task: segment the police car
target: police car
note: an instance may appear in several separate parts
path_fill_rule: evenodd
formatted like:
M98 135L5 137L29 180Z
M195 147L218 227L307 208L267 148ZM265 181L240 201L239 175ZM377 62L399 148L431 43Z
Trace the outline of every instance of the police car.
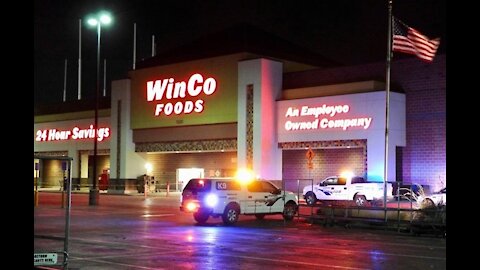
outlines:
M373 202L382 200L384 196L384 182L368 182L365 178L358 176L346 175L344 176L332 176L328 177L316 184L307 185L303 189L303 195L307 205L314 205L318 201L331 200L353 200L357 206L364 206L368 204L368 202ZM386 195L391 198L392 190L392 183L386 183L387 190Z
M281 190L269 181L254 179L247 182L243 182L236 178L194 178L189 181L182 192L180 208L181 211L192 213L194 218L199 224L203 224L211 217L221 217L224 224L229 225L233 224L237 222L240 214L253 215L258 219L263 219L265 215L278 214L282 214L285 220L292 220L296 213L298 208L298 197L292 192Z

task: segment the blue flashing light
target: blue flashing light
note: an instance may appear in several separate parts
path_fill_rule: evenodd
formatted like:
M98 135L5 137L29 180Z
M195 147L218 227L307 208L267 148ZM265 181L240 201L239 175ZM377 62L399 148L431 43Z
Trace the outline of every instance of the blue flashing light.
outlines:
M218 197L214 194L208 194L205 198L205 202L208 207L214 207L218 202Z

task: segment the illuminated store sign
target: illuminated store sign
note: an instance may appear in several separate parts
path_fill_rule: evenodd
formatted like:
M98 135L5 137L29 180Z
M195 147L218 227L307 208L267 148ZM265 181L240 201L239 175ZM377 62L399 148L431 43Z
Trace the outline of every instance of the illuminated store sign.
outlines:
M200 113L204 110L205 100L199 97L202 93L208 96L212 95L216 90L217 83L215 79L210 77L205 79L202 75L195 73L186 81L175 82L173 78L151 81L147 81L146 89L147 93L146 97L148 102L158 102L155 107L154 115L159 116L163 114L167 116L172 115L189 114L193 112Z
M89 139L93 139L95 136L95 131L92 124L87 129L83 129L78 127L75 127L70 130L61 130L53 128L54 129L43 129L37 130L36 135L36 141L40 142L49 141L63 141L68 140ZM97 140L102 141L110 136L110 129L107 127L103 127L98 129L98 133Z
M299 107L288 107L284 117L291 120L286 121L284 127L286 131L305 130L330 129L337 129L346 130L352 128L359 128L368 129L370 126L372 121L372 117L348 117L346 116L350 110L350 106L345 104L343 105L331 105L323 104L322 106L316 107L303 106ZM315 120L305 121L307 117Z

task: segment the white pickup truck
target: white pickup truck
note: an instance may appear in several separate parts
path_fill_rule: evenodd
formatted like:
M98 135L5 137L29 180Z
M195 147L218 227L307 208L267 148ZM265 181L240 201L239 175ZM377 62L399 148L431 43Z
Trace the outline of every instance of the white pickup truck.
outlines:
M384 195L384 182L368 182L362 177L356 176L352 177L330 176L319 182L318 184L308 185L303 188L303 196L308 206L309 205L314 205L317 201L328 200L353 200L357 206L365 206L368 201L383 201ZM392 197L392 184L387 182L387 197Z

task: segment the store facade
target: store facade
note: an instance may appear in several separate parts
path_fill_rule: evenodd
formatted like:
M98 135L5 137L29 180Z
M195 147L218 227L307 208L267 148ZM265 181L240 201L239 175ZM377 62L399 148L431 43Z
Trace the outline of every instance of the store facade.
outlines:
M74 162L72 162L72 183L75 188L89 185L89 175L91 175L93 170L93 147L95 135L94 132L94 118L87 112L71 113L37 116L34 126L35 134L34 153L38 155L54 157L72 157ZM98 120L99 126L97 140L98 144L97 157L97 171L95 175L108 174L110 165L110 135L111 137L109 110L102 110ZM39 176L40 180L39 183L41 187L54 187L63 185L63 179L67 174L65 164L59 160L44 160L34 159L35 167L35 176Z
M318 75L327 71L300 62L242 52L194 60L143 66L129 72L129 78L112 82L110 108L99 120L99 136L103 131L103 138L99 142L99 155L105 159L98 170L108 170L110 180L107 192L118 193L137 192L137 179L145 174L152 176L163 189L168 184L172 190L180 190L190 177L218 177L233 176L238 168L250 168L261 178L274 180L303 178L319 179L346 171L365 176L374 181L383 181L385 164L385 139L386 95L384 83L378 81L377 66L372 67L372 75L365 74L349 77L337 67L337 74L342 74L346 79L316 82ZM93 148L93 138L78 139L79 129L86 135L94 118L62 120L65 116L60 114L43 120L34 124L35 134L34 152L41 154L63 154L73 157L73 178L84 184L89 179L88 160ZM415 145L415 131L409 131L408 102L410 93L403 87L396 89L394 84L390 96L390 109L388 147L388 181L417 182L407 165L409 141ZM314 151L313 166L307 166L306 151ZM441 159L437 164L440 176L445 177L445 163ZM437 85L433 92L445 92L444 77ZM44 174L44 183L55 184L51 175ZM426 180L421 184L437 186L434 173L432 182ZM42 141L44 130L51 139ZM403 179L407 174L410 179Z

